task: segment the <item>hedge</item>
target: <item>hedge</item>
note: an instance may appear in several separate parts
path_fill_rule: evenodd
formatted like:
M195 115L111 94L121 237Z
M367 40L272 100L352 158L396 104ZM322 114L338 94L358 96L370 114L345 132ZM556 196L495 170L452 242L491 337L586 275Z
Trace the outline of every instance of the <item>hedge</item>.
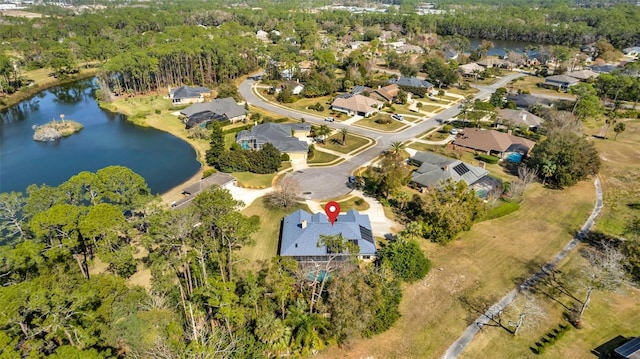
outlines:
M486 215L486 219L489 220L502 217L514 212L519 209L519 204L515 202L504 202L503 204L497 207L491 208Z
M482 154L478 154L474 157L477 159L490 164L497 164L500 159L501 158L492 155Z

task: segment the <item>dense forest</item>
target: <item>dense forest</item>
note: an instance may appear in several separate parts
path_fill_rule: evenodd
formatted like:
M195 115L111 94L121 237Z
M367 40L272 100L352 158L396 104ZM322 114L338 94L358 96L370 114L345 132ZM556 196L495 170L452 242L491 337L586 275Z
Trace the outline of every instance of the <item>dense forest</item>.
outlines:
M561 3L537 9L528 4L498 6L487 3L471 5L459 4L444 14L422 16L396 13L354 14L344 11L324 11L317 13L288 10L289 3L278 7L257 3L265 7L258 11L243 6L233 7L214 2L182 2L178 4L167 2L155 2L141 7L109 7L105 10L75 14L71 10L55 6L37 8L51 17L29 19L13 17L0 17L0 40L7 51L0 55L0 92L10 93L27 84L21 80L21 71L46 67L51 67L58 78L75 73L82 64L99 67L101 79L115 95L126 93L143 93L181 84L213 85L231 80L262 67L266 68L275 63L286 69L294 59L305 59L300 50L323 50L346 38L370 39L382 29L391 30L416 42L420 35L433 33L444 36L460 35L472 38L518 40L540 43L579 46L604 38L618 49L636 45L640 35L640 7L622 4L605 8L574 8ZM256 40L256 30L279 31L277 36L270 35L271 44ZM65 21L58 21L57 17L64 17Z
M256 269L237 253L242 247L252 245L252 235L265 218L247 217L237 211L240 205L227 190L215 188L197 196L190 207L178 210L165 209L150 193L144 179L125 167L113 166L93 172L82 172L56 187L31 185L25 194L0 193L0 232L4 240L0 250L0 341L0 357L108 358L116 357L175 358L185 357L248 358L295 356L312 353L331 343L347 343L352 339L383 332L399 318L398 306L401 298L400 280L411 281L422 278L429 270L429 264L413 241L398 241L381 250L380 265L358 265L354 256L338 265L332 257L329 262L303 267L290 258L277 257ZM336 255L353 253L349 242L339 235L320 238ZM138 273L134 283L125 280Z

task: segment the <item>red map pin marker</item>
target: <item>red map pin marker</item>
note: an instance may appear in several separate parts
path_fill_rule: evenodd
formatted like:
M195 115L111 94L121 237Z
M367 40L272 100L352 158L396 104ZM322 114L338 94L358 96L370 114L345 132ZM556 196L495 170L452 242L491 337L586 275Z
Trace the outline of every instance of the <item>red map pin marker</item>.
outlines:
M324 208L325 208L325 212L328 217L330 222L331 222L332 226L336 220L340 212L340 206L337 202L331 201L326 204Z

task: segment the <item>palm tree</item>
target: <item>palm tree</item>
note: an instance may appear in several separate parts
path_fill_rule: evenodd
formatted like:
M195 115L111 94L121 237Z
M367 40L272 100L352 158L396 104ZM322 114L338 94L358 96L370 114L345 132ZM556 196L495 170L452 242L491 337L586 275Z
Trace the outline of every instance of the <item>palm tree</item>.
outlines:
M327 136L331 133L331 129L326 125L321 125L315 132L315 136L320 137L323 144L325 144L326 136Z
M346 146L346 138L349 133L349 129L345 127L340 129L340 133L342 136L342 146Z
M293 328L293 335L292 342L294 349L298 350L301 355L306 355L320 349L324 346L324 341L320 335L320 333L325 331L328 326L327 319L318 314L314 313L311 314L307 313L307 304L302 300L298 300L295 305L290 308L287 316L286 323Z
M390 152L395 155L401 154L400 153L403 149L404 151L405 146L402 142L398 141L391 143Z

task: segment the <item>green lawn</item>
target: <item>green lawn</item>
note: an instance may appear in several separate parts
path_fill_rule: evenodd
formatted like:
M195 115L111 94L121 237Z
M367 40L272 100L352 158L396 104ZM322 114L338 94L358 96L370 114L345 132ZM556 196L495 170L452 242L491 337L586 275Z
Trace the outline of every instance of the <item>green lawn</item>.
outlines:
M357 211L364 211L370 208L370 205L360 197L353 196L347 199L334 199L340 206L341 212L345 212L349 210L353 209ZM322 202L321 204L324 208L324 205L329 202ZM359 200L360 204L354 203Z
M424 104L420 109L421 111L432 112L433 112L441 108L442 107L430 105Z
M418 151L433 151L437 146L425 144L423 143L415 142L408 145L408 148L414 149Z
M253 188L263 188L270 187L275 174L257 174L249 172L234 172L230 174L237 179L238 183L244 187Z
M390 123L386 124L380 124L375 122L376 119L384 118L389 119L391 115L379 113L369 118L364 118L354 123L357 125L378 130L393 132L407 125L402 122L392 119Z
M245 216L258 216L260 219L259 231L251 237L255 242L255 246L246 246L241 249L238 254L240 258L248 260L246 263L248 269L259 269L262 263L268 262L271 258L277 255L281 222L285 216L299 209L309 211L308 207L304 204L299 204L287 209L270 208L266 206L264 197L257 199L249 206L242 211Z
M478 92L479 90L475 88L472 88L472 87L466 90L459 89L459 88L452 87L446 90L451 93L464 96L470 94L474 94Z
M431 141L438 141L446 139L448 136L449 138L449 133L445 132L438 131L434 131L429 134L421 138L423 139Z
M339 157L329 153L318 151L317 148L314 152L314 156L313 159L307 161L307 163L312 164L325 164L333 161L339 158Z
M316 148L323 148L334 151L344 153L349 153L366 145L370 142L367 138L356 135L350 134L346 135L346 145L342 147L342 136L339 132L327 139L325 145L320 144L316 144Z

